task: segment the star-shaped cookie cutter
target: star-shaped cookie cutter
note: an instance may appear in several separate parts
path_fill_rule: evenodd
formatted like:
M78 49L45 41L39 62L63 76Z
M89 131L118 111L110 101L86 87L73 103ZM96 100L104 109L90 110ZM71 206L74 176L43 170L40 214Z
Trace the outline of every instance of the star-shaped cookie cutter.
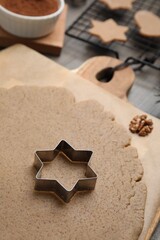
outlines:
M89 161L91 157L92 153L92 151L84 150L76 150L71 147L65 140L62 140L57 146L54 150L44 150L36 151L35 154L34 167L36 168L37 172L35 179L35 190L41 191L52 192L56 194L62 200L67 203L69 202L76 192L80 191L93 190L95 187L97 176L95 172L93 171L89 165ZM68 160L75 164L76 163L84 163L86 166L86 171L85 176L87 177L79 179L71 190L67 190L62 184L55 179L53 179L41 178L41 175L44 164L53 161L55 158L59 153L61 153L65 155L67 160Z

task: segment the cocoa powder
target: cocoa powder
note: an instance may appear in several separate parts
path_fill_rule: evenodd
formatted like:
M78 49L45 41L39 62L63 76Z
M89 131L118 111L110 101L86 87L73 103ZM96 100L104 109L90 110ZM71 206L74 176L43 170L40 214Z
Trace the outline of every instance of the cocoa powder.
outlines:
M58 9L58 1L56 0L0 0L0 4L7 9L13 12L21 15L32 16L43 16L51 14L57 11Z

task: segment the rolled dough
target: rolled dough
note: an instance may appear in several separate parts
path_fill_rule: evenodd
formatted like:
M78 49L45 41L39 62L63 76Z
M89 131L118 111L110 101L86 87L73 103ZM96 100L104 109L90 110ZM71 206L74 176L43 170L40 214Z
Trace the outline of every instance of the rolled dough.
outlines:
M105 112L100 104L93 100L76 103L72 94L63 88L56 88L24 87L20 86L9 89L0 89L0 113L1 125L0 129L1 165L0 171L1 179L0 218L1 240L31 239L45 240L67 240L71 239L82 240L88 239L97 240L102 239L117 240L137 240L143 228L145 199L146 199L146 188L142 180L143 170L140 162L137 156L137 150L130 145L130 139L125 129L116 123L111 113ZM98 176L96 187L94 191L76 194L68 205L61 202L52 194L47 194L34 191L34 185L35 171L33 167L34 157L34 151L42 149L52 149L58 144L61 139L64 139L76 149L85 149L92 150L91 166ZM82 177L85 171L78 166L70 168L66 161L59 155L52 163L44 168L43 176L57 178L68 188L72 186L78 178Z

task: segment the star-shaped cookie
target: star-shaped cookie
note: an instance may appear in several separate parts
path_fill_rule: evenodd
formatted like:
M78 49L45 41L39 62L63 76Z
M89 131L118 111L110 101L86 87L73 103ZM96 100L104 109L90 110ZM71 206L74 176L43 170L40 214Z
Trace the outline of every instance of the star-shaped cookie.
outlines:
M132 3L135 1L133 0L98 0L103 3L109 8L112 10L121 9L130 10L132 7Z
M93 27L88 30L89 33L100 38L104 43L110 43L110 42L118 40L119 41L126 41L127 39L126 35L124 33L128 31L128 27L119 25L112 19L107 19L109 20L103 21L91 20Z
M139 28L139 33L147 37L160 37L160 19L159 17L155 15L151 12L145 10L141 10L136 13L134 17L136 23Z

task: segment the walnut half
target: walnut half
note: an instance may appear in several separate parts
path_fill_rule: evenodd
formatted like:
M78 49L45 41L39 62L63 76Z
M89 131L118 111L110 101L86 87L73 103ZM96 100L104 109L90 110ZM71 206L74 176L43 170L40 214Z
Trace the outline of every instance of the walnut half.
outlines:
M145 136L149 134L153 129L153 123L151 119L147 119L147 115L138 115L134 117L131 121L129 125L129 129L132 133L136 133L140 136Z

